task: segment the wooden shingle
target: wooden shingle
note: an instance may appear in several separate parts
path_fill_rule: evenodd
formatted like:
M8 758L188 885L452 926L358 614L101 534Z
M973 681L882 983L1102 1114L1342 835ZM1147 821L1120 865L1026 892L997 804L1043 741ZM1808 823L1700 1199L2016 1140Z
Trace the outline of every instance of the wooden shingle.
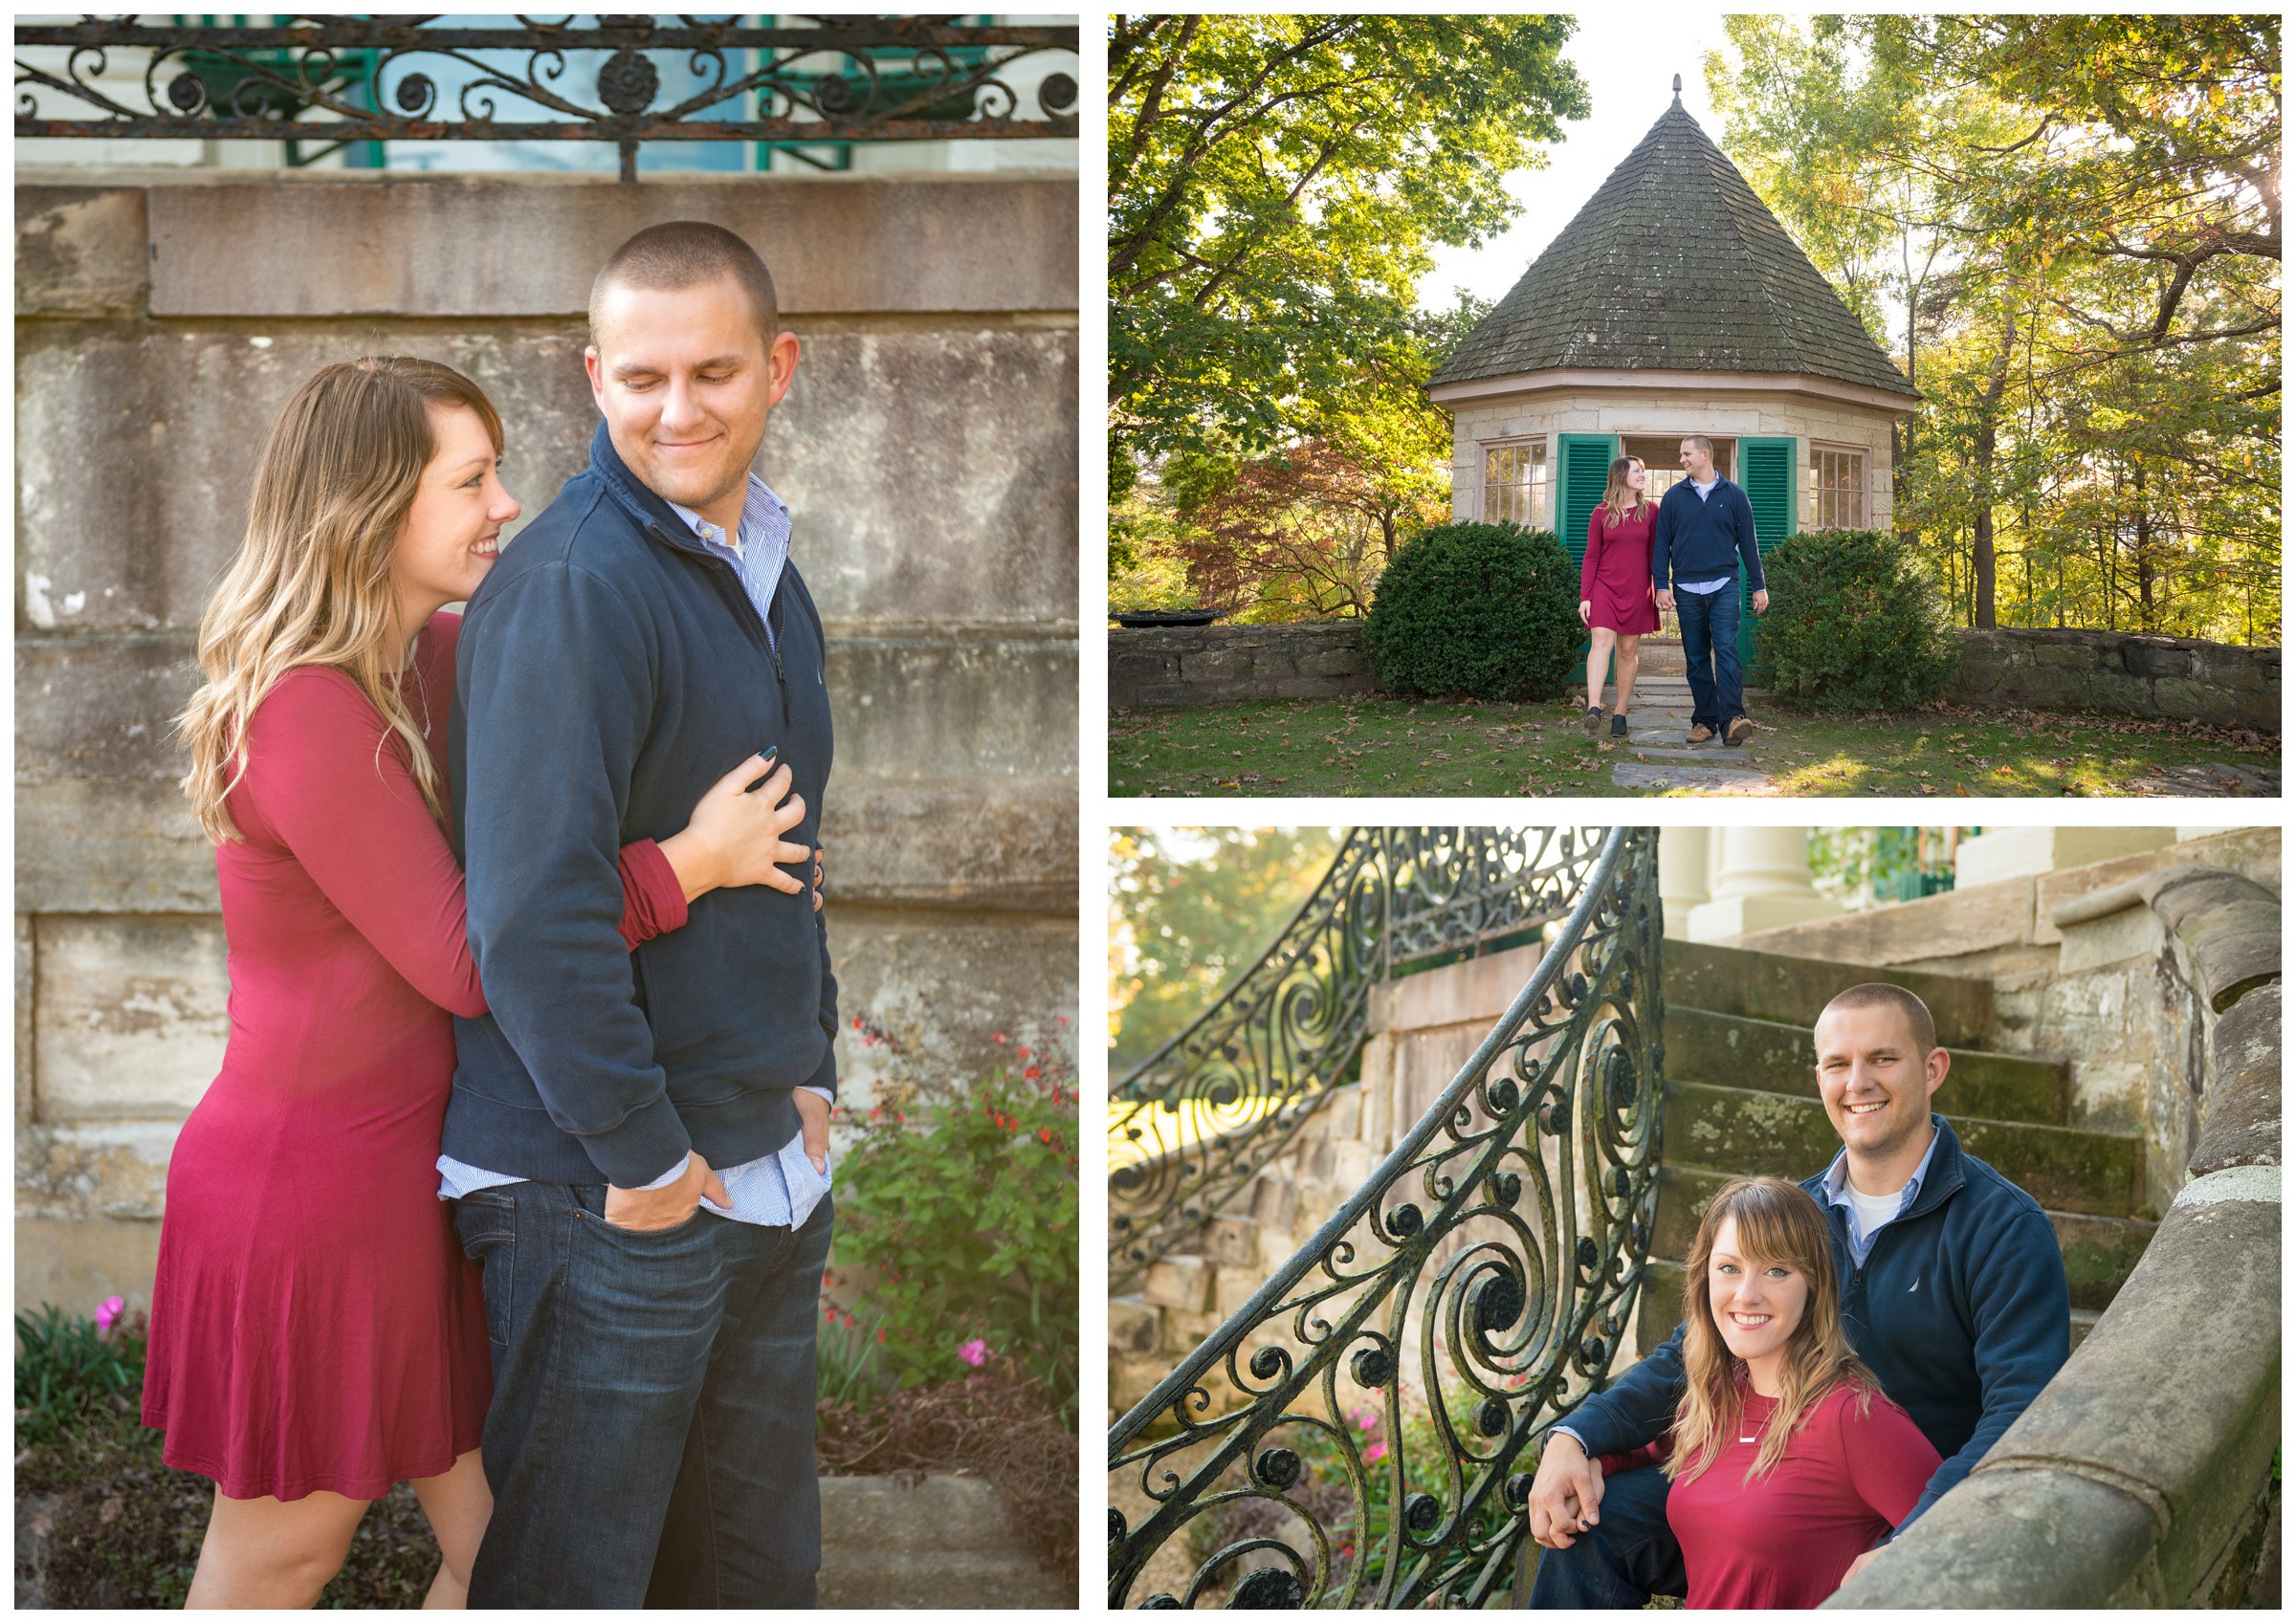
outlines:
M1920 398L1729 160L1676 100L1501 301L1433 375L1434 385L1554 369L1687 371L1730 374L1811 374Z

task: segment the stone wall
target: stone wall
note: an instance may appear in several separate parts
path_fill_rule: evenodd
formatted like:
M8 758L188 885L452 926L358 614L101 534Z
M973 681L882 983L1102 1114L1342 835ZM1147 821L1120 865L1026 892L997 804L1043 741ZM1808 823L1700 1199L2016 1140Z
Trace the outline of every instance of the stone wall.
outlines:
M254 458L277 406L317 364L379 349L428 355L464 368L491 393L507 422L505 480L532 517L581 466L596 415L583 372L584 310L594 267L631 231L664 218L706 218L742 233L764 252L804 357L759 463L794 510L794 555L827 620L839 760L824 818L832 939L847 1009L897 1035L920 1064L956 1074L993 1061L992 1035L1076 1010L1077 196L1073 177L654 179L638 186L557 177L233 177L18 175L16 300L16 1299L79 1304L146 1290L166 1160L177 1126L213 1075L229 1026L211 855L184 806L167 726L193 686L193 632L212 582L237 547ZM839 1045L852 1098L866 1098L882 1048Z
M1109 635L1109 705L1113 710L1142 706L1187 707L1289 698L1326 698L1375 691L1378 685L1362 643L1362 623L1350 620L1267 625L1219 625L1110 630Z
M1962 632L1962 655L1946 699L1978 707L2099 712L2248 728L2277 735L2281 728L2281 650L2277 647L2243 647L2195 640L2094 630L2016 629Z

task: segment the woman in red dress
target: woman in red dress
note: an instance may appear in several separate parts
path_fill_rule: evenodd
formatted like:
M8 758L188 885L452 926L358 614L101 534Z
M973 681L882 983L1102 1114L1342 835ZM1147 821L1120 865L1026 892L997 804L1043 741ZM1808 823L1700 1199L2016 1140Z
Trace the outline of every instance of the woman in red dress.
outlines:
M1710 1203L1687 1264L1683 1354L1686 1390L1668 1437L1630 1455L1598 1457L1604 1474L1659 1462L1670 1480L1666 1514L1683 1552L1691 1608L1814 1608L1837 1591L1854 1561L1882 1541L1910 1512L1941 1462L1938 1452L1857 1357L1843 1328L1833 1253L1823 1215L1808 1193L1779 1178L1732 1181Z
M1587 663L1588 701L1583 722L1590 736L1598 735L1602 718L1601 692L1614 644L1617 651L1616 709L1609 727L1612 737L1623 737L1628 731L1625 719L1638 669L1640 637L1661 628L1649 563L1657 506L1643 499L1647 474L1640 458L1623 455L1611 463L1604 497L1590 516L1587 543L1582 564L1579 612L1593 638Z
M456 1246L434 1168L455 1059L450 1016L486 1008L466 938L462 877L444 830L446 741L459 617L438 612L475 589L519 507L499 483L500 418L476 385L438 363L385 356L323 367L287 404L261 456L244 546L204 617L198 652L206 678L182 722L194 765L184 785L216 848L231 982L231 1032L221 1072L185 1125L171 1156L152 1311L143 1419L166 1431L166 1462L215 1479L218 1491L187 1605L309 1607L338 1569L367 1503L411 1479L445 1557L425 1605L457 1607L492 1504L477 1453L491 1382L479 1277ZM713 787L680 835L624 848L625 936L634 943L685 923L687 902L714 886L763 883L796 893L804 882L775 866L814 855L779 838L803 815L784 766L746 795L767 767L751 757Z

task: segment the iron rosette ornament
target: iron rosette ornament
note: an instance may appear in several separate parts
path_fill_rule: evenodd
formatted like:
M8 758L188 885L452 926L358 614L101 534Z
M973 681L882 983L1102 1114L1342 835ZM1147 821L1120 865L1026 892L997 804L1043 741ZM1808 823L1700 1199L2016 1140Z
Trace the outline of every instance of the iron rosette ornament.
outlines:
M1262 1288L1110 1431L1112 1486L1135 1513L1110 1509L1111 1606L1480 1606L1506 1591L1519 1551L1533 1442L1607 1377L1633 1321L1655 1218L1663 1101L1656 831L1611 830L1536 971L1446 1090L1362 1187ZM1142 1595L1151 1565L1164 1587Z
M1352 830L1314 889L1277 938L1195 1022L1111 1088L1110 1264L1112 1288L1120 1290L1232 1199L1292 1143L1334 1088L1354 1081L1366 1036L1371 989L1403 971L1532 940L1567 911L1600 847L1601 832L1572 828L1492 829L1404 828Z

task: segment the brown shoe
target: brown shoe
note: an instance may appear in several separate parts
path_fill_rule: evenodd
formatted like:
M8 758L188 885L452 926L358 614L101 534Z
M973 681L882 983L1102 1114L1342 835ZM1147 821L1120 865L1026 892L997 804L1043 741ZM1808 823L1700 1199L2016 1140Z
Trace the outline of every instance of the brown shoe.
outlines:
M1739 715L1730 722L1725 737L1726 745L1733 747L1740 746L1751 735L1755 726L1747 716Z
M1686 737L1686 742L1693 745L1707 742L1715 736L1713 730L1703 722L1694 725Z

